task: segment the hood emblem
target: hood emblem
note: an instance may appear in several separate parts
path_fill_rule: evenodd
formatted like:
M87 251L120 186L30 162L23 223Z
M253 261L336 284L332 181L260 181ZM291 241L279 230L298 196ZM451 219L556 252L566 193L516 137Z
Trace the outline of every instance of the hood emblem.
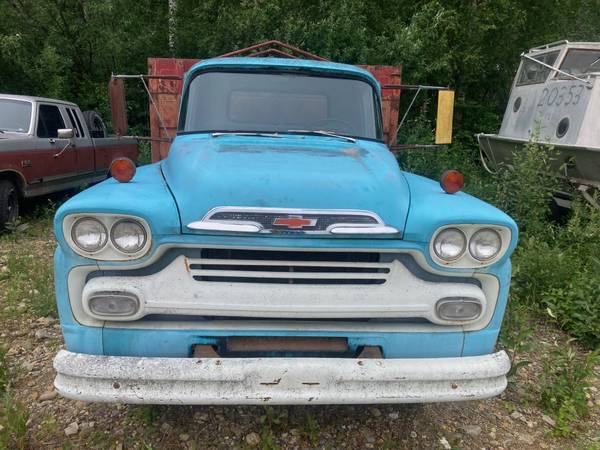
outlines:
M276 217L273 221L273 225L278 226L284 226L290 229L301 229L305 227L314 227L317 222L317 218L305 218L300 215L290 215L286 217Z

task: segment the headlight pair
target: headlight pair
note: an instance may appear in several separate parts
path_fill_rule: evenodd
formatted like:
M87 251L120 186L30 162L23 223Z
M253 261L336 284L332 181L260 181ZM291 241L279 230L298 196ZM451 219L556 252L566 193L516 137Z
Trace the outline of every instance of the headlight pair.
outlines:
M432 257L445 265L452 265L458 267L477 267L490 264L498 259L508 246L510 242L510 231L503 227L495 227L476 225L458 225L441 228L435 235L431 243Z
M92 256L97 259L110 260L121 260L142 256L149 246L150 236L148 226L140 219L126 216L96 215L95 216L67 217L63 226L65 236L73 250L84 256Z

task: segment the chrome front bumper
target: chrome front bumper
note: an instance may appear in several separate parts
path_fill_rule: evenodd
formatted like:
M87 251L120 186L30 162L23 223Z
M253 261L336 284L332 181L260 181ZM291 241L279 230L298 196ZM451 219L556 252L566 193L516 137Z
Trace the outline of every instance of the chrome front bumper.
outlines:
M215 359L100 356L74 353L63 350L56 355L54 365L57 375L54 384L60 395L77 400L153 404L271 404L416 403L483 399L500 394L507 386L506 374L511 366L505 352L473 357L407 359L278 358L213 358Z

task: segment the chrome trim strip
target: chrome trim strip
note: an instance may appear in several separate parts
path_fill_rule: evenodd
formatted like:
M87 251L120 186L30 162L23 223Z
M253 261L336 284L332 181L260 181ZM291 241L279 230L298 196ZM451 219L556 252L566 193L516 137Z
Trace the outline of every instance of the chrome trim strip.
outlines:
M393 227L387 226L371 226L367 225L363 226L355 225L336 224L328 228L328 231L333 234L396 234L400 231Z
M196 230L213 231L245 232L254 233L260 232L262 228L257 225L242 223L238 224L222 222L199 221L195 221L187 225L188 228Z

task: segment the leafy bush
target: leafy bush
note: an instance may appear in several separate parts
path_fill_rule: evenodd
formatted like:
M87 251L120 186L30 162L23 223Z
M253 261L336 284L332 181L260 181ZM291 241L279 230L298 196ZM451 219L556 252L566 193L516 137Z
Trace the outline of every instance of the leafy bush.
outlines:
M513 275L512 296L520 302L545 311L574 337L590 348L600 347L600 304L597 299L600 288L600 261L596 255L600 255L600 212L591 205L576 200L573 205L570 217L564 226L554 226L545 232L543 237L529 236L522 239L513 259L514 265Z
M552 226L548 224L549 204L554 192L558 191L560 187L553 164L558 153L554 148L530 142L519 151L514 152L512 164L502 166L499 172L492 200L494 204L511 215L519 225L521 232L543 236Z
M598 352L589 353L585 358L578 358L576 352L568 345L566 348L560 348L554 351L549 359L545 361L543 375L540 381L541 391L540 401L543 407L549 412L555 415L556 419L554 434L562 436L567 436L573 433L571 425L589 414L589 408L586 396L586 391L591 385L591 379L594 374L594 365L598 363Z
M589 347L600 347L600 303L598 297L600 290L600 272L578 272L565 286L553 288L544 295L543 299L551 314L556 318L557 322L573 336Z

